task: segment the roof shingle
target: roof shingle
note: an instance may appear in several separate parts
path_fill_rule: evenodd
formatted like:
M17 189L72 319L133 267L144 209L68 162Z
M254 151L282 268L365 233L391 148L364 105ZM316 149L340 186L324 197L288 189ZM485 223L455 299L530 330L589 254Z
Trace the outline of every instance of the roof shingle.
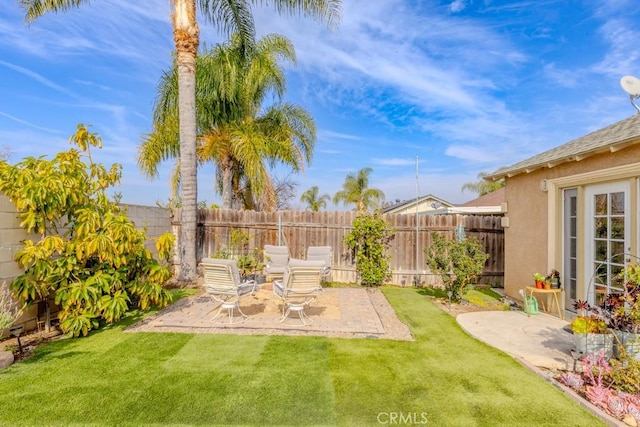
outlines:
M495 180L516 175L524 172L528 172L545 167L553 167L561 163L580 160L591 155L610 150L613 146L640 143L640 113L635 115L606 127L583 136L510 166L500 168L486 177L490 179Z

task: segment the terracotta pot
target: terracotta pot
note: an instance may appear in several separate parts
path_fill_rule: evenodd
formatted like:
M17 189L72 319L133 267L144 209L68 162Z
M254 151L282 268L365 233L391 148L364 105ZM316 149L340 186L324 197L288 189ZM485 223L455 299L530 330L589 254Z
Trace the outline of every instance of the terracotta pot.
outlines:
M543 287L543 283L541 281L537 281L536 280L535 285L537 289L542 289Z
M544 283L544 289L548 289L547 290L551 289L551 284L549 283Z

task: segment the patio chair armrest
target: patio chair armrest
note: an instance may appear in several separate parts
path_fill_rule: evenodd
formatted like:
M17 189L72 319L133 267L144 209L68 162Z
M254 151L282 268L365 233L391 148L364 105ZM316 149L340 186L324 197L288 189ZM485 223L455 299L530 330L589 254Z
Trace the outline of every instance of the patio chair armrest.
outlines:
M283 299L285 295L284 288L284 286L281 280L274 280L273 283L273 295L281 299Z

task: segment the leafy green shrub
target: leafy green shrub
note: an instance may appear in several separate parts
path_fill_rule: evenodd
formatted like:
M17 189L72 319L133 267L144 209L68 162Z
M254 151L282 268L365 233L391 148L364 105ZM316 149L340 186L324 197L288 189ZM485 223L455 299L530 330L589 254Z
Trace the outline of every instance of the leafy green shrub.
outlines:
M16 297L30 304L48 300L51 295L60 307L59 317L61 330L73 336L86 335L88 331L99 326L99 318L109 322L117 322L133 305L145 309L151 305L167 305L171 300L171 294L161 286L172 276L168 266L155 260L145 246L146 232L137 229L117 204L109 200L104 190L120 182L121 165L114 165L108 170L102 165L91 162L90 146L101 148L101 138L81 124L70 140L80 148L58 153L52 160L29 157L14 166L0 161L0 191L9 197L18 209L21 225L27 232L40 234L41 238L35 242L29 239L24 241L24 247L14 258L25 272L11 283L11 289ZM167 233L156 240L156 249L163 260L169 260L175 237ZM86 153L90 165L81 161L82 153Z
M626 354L622 361L613 359L611 362L611 370L608 375L609 382L612 384L612 387L619 391L636 395L640 394L640 361L636 360Z
M351 232L345 236L344 241L345 245L351 250L356 262L356 270L360 277L362 284L366 286L377 286L382 284L390 277L389 256L385 253L389 246L389 242L395 235L384 218L377 212L372 214L364 212L357 215L353 223L353 228Z
M452 301L460 301L471 287L478 275L483 273L485 262L490 256L483 252L480 242L475 238L467 238L460 241L447 239L435 231L432 235L433 244L425 250L428 265L433 273L440 275L446 290L451 292Z
M570 325L572 331L576 334L603 334L607 332L607 326L604 320L600 319L595 316L579 316L574 319Z

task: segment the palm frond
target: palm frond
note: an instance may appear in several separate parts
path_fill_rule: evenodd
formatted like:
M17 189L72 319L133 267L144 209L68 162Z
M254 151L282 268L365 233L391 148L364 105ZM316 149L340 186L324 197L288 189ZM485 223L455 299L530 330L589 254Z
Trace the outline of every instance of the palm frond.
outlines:
M320 21L326 21L331 28L335 27L339 24L341 17L341 0L301 0L297 1L285 0L251 0L255 4L273 4L279 14L285 13L291 15L299 14L312 17Z
M41 16L49 12L64 12L81 5L84 3L89 3L89 0L19 0L25 12L25 20L30 23Z

